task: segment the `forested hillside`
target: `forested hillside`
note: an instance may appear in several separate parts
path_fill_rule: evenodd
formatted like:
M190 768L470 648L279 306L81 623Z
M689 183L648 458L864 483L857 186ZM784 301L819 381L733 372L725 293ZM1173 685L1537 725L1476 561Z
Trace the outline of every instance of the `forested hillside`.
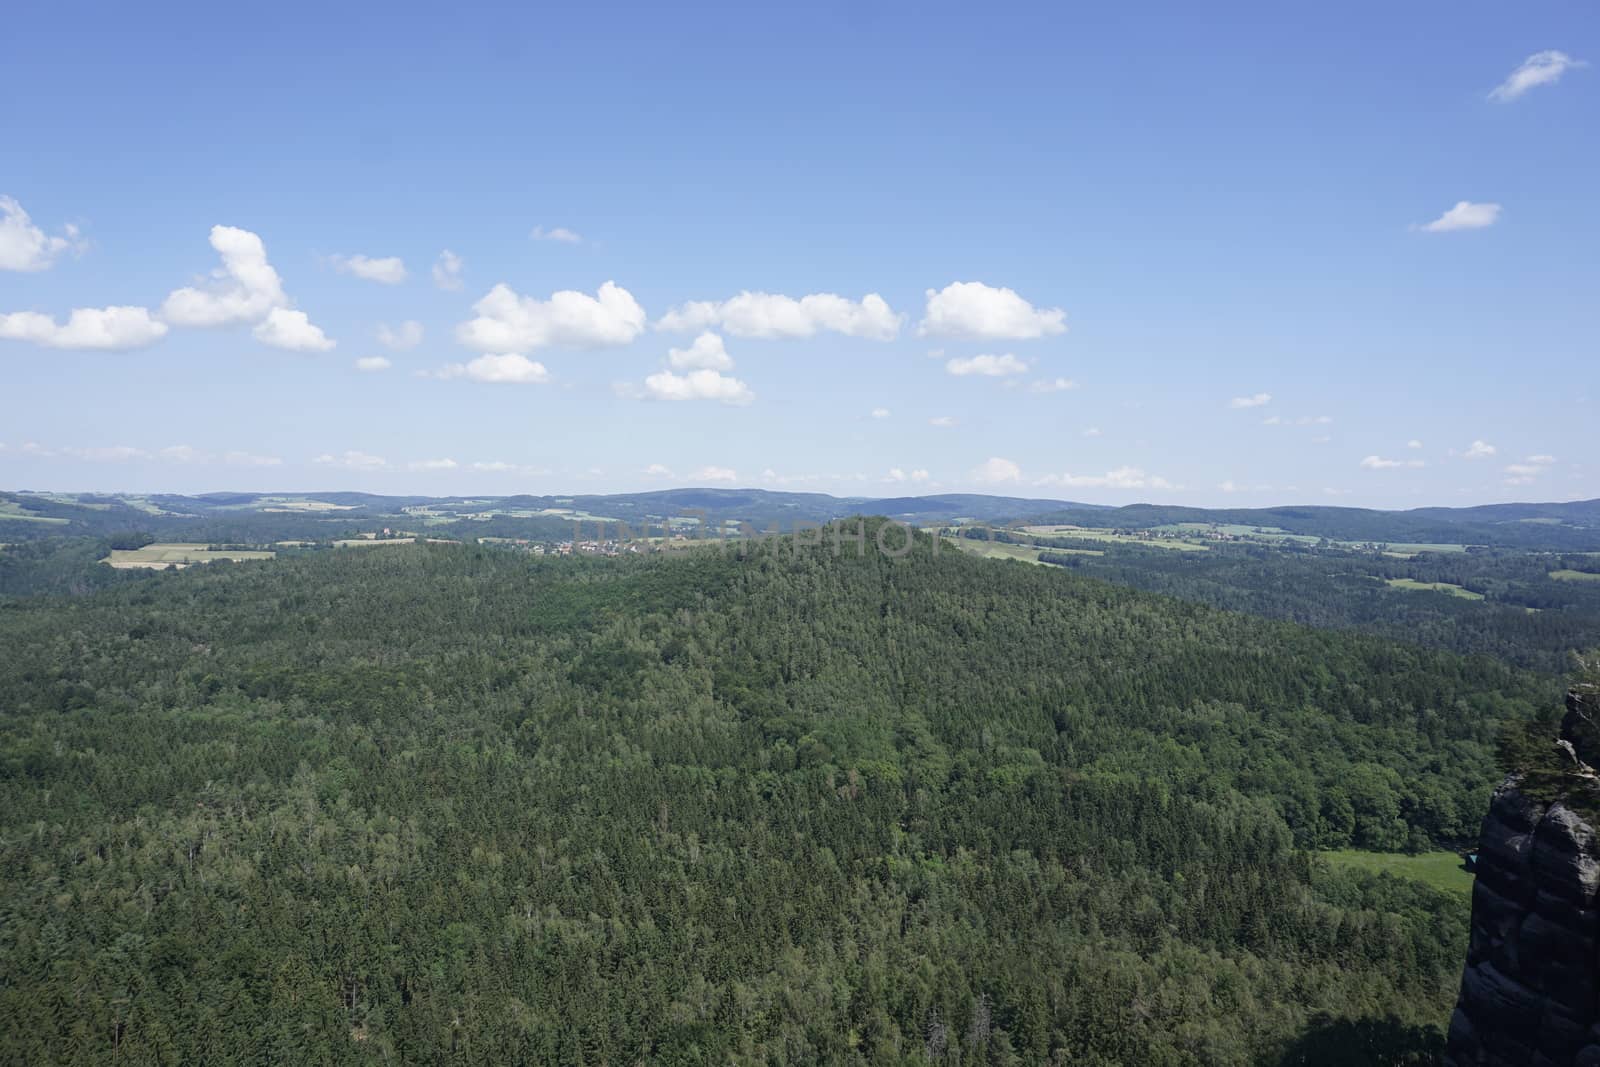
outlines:
M0 610L0 1059L10 1062L942 1063L1246 1064L1327 1046L1376 1048L1380 1063L1438 1048L1464 951L1464 902L1418 884L1329 868L1302 850L1346 845L1398 850L1470 837L1487 796L1497 722L1555 702L1556 682L1490 660L1220 612L1044 568L979 560L923 544L903 560L870 550L815 548L556 561L468 546L415 546L154 573L69 599L38 595Z
M1448 553L1428 552L1404 560L1373 553L1221 544L1202 554L1120 544L1106 547L1100 555L1043 552L1041 560L1098 578L1222 608L1322 627L1348 628L1467 654L1486 654L1520 666L1559 676L1573 670L1573 653L1600 646L1600 562L1592 556L1531 554L1502 550Z

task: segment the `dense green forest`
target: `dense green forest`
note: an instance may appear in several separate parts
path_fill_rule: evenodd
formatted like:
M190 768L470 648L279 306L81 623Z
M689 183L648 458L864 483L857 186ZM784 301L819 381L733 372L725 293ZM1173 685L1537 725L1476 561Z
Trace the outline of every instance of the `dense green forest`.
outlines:
M1555 705L1560 687L1552 674L1346 630L1307 628L1152 595L1053 568L975 559L923 541L904 559L870 550L774 543L741 555L711 550L644 557L545 559L479 546L420 545L97 578L105 587L73 587L74 560L41 553L32 591L0 606L0 1058L8 1062L1241 1064L1263 1062L1433 1062L1465 949L1464 901L1417 883L1327 866L1306 849L1451 846L1473 836L1492 779L1497 723Z

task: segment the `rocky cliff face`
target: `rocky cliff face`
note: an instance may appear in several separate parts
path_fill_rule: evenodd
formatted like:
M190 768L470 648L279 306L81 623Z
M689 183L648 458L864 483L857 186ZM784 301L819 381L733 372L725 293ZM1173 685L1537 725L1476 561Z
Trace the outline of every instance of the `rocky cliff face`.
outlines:
M1555 1067L1560 1064L1600 1067L1600 903L1600 843L1593 825L1561 802L1542 804L1525 795L1515 774L1497 788L1481 831L1468 954L1458 1002L1449 1030L1446 1062L1457 1067ZM1588 774L1587 762L1599 759L1588 725L1600 720L1600 701L1593 692L1568 694L1568 713L1562 727L1563 739L1572 745L1574 774Z

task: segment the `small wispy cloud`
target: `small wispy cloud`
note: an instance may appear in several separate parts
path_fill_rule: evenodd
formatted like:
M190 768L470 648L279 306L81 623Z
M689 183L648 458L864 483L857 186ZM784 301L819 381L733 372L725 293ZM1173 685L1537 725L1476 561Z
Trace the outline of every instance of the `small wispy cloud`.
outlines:
M330 257L330 262L340 272L371 281L392 285L403 283L409 275L400 257L374 257L358 254L348 256L336 255Z
M573 244L581 243L583 239L581 235L570 229L560 226L549 228L540 225L533 228L530 232L529 237L534 240Z
M1544 50L1530 56L1499 85L1488 94L1488 99L1506 102L1516 99L1531 89L1541 85L1552 84L1559 80L1566 71L1588 66L1587 62L1576 59L1560 50Z
M1245 409L1263 406L1270 402L1272 398L1271 393L1261 392L1254 395L1233 397L1229 402L1229 408L1234 409Z
M1141 468L1130 466L1123 466L1098 475L1083 475L1068 473L1047 475L1034 481L1033 485L1042 487L1055 486L1074 488L1143 489L1155 489L1172 490L1181 488L1162 477L1149 474Z
M376 330L376 339L384 346L394 350L403 350L412 348L420 344L424 337L424 325L416 320L406 320L393 327L386 323L380 323Z
M738 481L737 471L731 468L712 465L707 465L696 471L692 477L697 481L726 483Z
M1503 470L1506 475L1505 484L1509 486L1527 485L1533 483L1537 477L1545 473L1556 461L1554 456L1543 454L1529 456L1521 463L1508 464Z
M1487 202L1479 203L1462 200L1458 202L1439 217L1427 223L1413 226L1417 230L1430 233L1439 233L1486 228L1497 222L1502 209L1500 204Z
M448 291L459 291L463 286L462 274L464 267L464 259L447 249L442 251L432 267L432 278L438 288Z
M339 454L325 453L314 458L313 464L338 467L351 470L378 470L388 467L387 461L382 457L356 450L348 450Z

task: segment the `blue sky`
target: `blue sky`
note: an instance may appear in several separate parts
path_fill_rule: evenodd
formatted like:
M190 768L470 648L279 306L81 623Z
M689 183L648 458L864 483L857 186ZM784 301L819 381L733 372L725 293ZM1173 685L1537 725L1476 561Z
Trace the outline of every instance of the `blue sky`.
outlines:
M0 87L0 486L81 490L354 489L417 493L604 492L708 483L879 495L958 489L1117 503L1420 505L1600 497L1593 427L1599 317L1600 11L1573 4L1120 5L1124 10L997 4L413 6L276 4L268 14L220 5L30 4L8 14Z

